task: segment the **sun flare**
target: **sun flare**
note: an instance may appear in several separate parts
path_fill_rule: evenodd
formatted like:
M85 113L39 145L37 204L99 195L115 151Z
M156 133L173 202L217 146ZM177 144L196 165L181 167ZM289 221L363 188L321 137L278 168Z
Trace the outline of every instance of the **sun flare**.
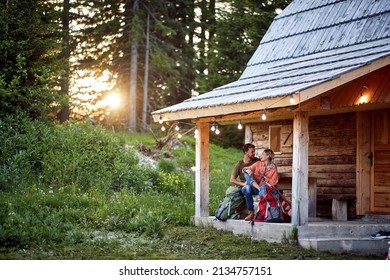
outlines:
M118 94L116 93L114 93L107 96L102 100L101 105L103 106L107 106L112 108L113 109L119 107L120 103L120 98Z

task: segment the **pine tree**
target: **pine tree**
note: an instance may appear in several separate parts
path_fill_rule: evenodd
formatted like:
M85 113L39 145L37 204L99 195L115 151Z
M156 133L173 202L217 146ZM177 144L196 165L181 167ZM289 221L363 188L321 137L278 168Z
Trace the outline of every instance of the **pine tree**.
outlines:
M32 0L20 1L9 0L0 4L0 117L21 112L27 113L32 118L46 117L52 112L56 110L56 104L61 104L61 97L59 93L60 78L62 73L62 60L58 57L61 50L60 40L61 34L58 28L58 20L59 16L55 4L49 1Z

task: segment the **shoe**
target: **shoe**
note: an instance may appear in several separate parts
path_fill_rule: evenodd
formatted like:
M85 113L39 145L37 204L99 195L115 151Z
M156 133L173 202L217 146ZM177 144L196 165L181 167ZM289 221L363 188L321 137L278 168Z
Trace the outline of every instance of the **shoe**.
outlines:
M243 219L246 221L251 221L254 217L254 212L252 211L250 211L249 215L248 215Z
M378 239L385 239L390 238L390 232L382 231L377 232L376 234L372 234L371 237L371 238Z

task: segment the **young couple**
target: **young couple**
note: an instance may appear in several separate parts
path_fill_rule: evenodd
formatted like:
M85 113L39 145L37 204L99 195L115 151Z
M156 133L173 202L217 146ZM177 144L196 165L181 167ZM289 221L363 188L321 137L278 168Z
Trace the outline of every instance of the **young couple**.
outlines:
M252 220L254 216L253 195L257 195L262 196L265 191L267 186L275 186L278 182L279 175L278 174L277 168L273 161L274 159L274 152L270 149L265 149L262 153L260 159L255 157L255 146L251 144L245 144L242 149L244 153L243 159L236 164L230 178L230 182L242 187L240 191L244 194L249 214L244 219L248 221Z

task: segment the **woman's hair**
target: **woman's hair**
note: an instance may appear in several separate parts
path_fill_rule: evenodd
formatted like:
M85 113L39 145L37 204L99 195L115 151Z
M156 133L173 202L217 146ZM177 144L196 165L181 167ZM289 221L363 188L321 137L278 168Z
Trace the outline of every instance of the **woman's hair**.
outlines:
M274 152L270 149L265 149L263 152L267 154L271 160L272 162L273 160L275 156L274 157Z

